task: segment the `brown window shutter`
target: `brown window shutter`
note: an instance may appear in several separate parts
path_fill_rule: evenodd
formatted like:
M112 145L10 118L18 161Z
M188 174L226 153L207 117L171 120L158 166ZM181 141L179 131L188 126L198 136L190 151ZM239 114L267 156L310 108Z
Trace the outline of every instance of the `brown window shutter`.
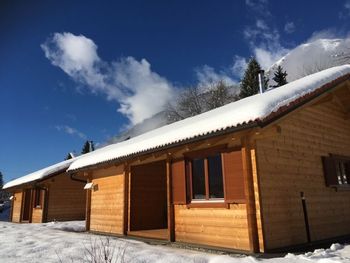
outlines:
M172 163L172 192L173 204L186 204L186 177L185 166L185 162L184 158L179 160L174 160Z
M330 157L323 156L322 159L324 172L326 184L327 186L331 186L338 185L338 180L336 170L336 161L334 158Z
M225 201L228 203L244 203L245 201L244 182L243 171L242 154L240 150L235 150L237 151L223 152L222 155L223 174L224 178L224 185Z

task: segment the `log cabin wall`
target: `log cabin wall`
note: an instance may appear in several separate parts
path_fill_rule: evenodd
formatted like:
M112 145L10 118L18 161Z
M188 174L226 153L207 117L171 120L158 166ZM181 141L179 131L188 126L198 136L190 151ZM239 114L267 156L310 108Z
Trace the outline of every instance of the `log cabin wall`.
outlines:
M51 221L56 220L60 221L73 220L85 220L85 214L86 194L84 188L84 183L72 180L66 173L62 173L39 184L48 188L47 221Z
M248 228L246 206L245 204L230 204L228 209L226 208L189 208L185 205L175 205L175 241L205 245L217 247L221 247L233 249L245 250L249 251L250 247L248 235Z
M124 228L124 166L122 165L117 167L113 166L96 170L92 174L93 189L87 191L91 191L91 200L90 223L90 230L92 231L117 234L123 234Z
M21 189L20 191L18 191L14 192L13 196L14 200L13 199L12 216L12 220L10 221L18 223L21 221L22 200L22 195L23 193Z
M174 208L175 241L203 245L240 250L251 251L251 247L248 230L247 207L244 200L238 200L238 204L233 202L224 207L210 207L210 205L201 207L191 206L191 204L180 204L175 201ZM235 134L217 138L210 140L204 141L196 146L188 145L188 149L179 151L173 156L173 166L178 158L183 158L187 151L196 150L202 150L211 149L224 144L229 148L235 148L236 155L241 155L240 149L241 145L241 139L239 134ZM237 182L232 178L229 185L226 176L226 186L228 191L225 195L231 199L236 193L241 192L239 195L244 195L244 186L237 187ZM238 160L229 154L225 158L223 154L223 170L227 169L229 164L236 168L242 167L242 159L239 164L234 160ZM183 198L179 192L179 185L175 184L174 177L179 175L172 171L173 183L173 198ZM180 173L187 173L184 170Z
M171 149L167 151L146 155L129 161L129 171L124 169L124 164L119 166L109 165L104 168L95 168L89 172L95 189L91 190L90 231L117 234L126 234L125 229L130 230L130 223L132 219L125 216L133 216L130 210L130 188L132 184L128 186L129 192L124 200L125 190L125 174L130 172L130 167L135 166L150 164L161 161L165 162L168 157L171 162L184 158L187 152L200 151L213 148L224 145L228 148L235 149L237 156L242 155L240 148L242 144L240 132L201 141ZM235 201L231 199L226 205L218 206L204 206L196 207L189 204L181 204L172 202L174 209L174 217L173 215L175 241L240 250L252 251L251 242L249 236L249 231L246 201L244 195L243 184L239 187L231 180L230 188L230 192L241 192L238 194L243 195L243 199ZM242 161L239 163L228 159L225 165L231 164L242 166ZM252 155L252 165L251 169L256 177L256 172L254 160ZM262 244L261 224L257 224L260 228L259 240ZM259 208L259 199L256 202ZM174 186L173 191L179 186ZM129 213L124 215L124 210Z
M260 184L260 190L266 250L299 244L307 242L307 238L301 196L301 192L305 194L311 241L320 240L350 234L350 191L338 191L326 186L321 157L332 153L346 156L350 156L350 121L338 105L332 101L321 103L315 103L288 115L278 123L281 134L256 140L257 154L257 165Z
M33 208L32 217L32 223L42 223L43 221L43 209L41 208Z

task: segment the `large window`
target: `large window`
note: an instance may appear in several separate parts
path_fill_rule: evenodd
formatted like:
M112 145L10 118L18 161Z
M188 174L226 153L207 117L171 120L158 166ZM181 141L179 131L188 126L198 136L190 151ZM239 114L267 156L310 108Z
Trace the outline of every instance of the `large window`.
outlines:
M216 153L205 157L189 159L188 161L190 166L191 166L190 173L192 185L192 199L195 200L224 199L223 180L222 164L221 153Z

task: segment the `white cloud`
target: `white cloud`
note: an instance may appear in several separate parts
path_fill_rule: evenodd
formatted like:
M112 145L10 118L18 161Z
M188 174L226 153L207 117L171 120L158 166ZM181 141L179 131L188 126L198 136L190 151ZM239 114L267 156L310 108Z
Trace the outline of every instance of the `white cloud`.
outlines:
M271 16L271 14L268 8L268 0L246 0L245 2L248 8L249 8L253 11L260 14L261 15L265 17Z
M197 68L195 71L199 84L199 86L203 87L207 87L214 83L216 83L220 81L224 81L227 85L232 85L238 82L233 79L233 76L228 72L223 71L217 72L213 67L207 66L209 65L204 65L204 66Z
M172 96L174 89L172 85L167 80L151 70L151 66L147 60L143 59L139 61L132 57L121 58L117 61L110 63L101 60L97 53L97 45L90 39L82 35L77 36L71 33L56 33L41 45L46 57L50 60L52 64L59 67L74 80L82 84L92 93L105 95L108 100L113 100L119 103L119 112L127 116L132 124L138 123L160 111Z
M344 37L342 33L337 30L333 28L329 28L322 30L313 32L311 36L306 42L312 42L321 39L327 39L338 38L342 38Z
M65 132L66 133L70 135L78 136L80 138L85 140L86 138L87 140L87 136L83 133L74 128L67 125L58 125L54 127L56 128L56 130Z
M350 15L350 0L346 0L343 6L342 12L341 10L339 13L339 18L342 19L347 19Z
M247 67L247 61L244 57L236 55L234 58L234 62L231 68L232 71L234 75L240 78L242 77Z
M284 31L289 34L293 33L294 32L296 28L294 22L287 22L284 27Z

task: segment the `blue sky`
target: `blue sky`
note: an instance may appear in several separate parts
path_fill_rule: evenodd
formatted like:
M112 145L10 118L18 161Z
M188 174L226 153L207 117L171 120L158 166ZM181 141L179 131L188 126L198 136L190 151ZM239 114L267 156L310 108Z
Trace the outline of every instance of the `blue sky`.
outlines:
M265 68L299 44L323 37L348 37L350 12L350 1L275 1L269 0L223 1L158 1L0 1L0 129L1 135L0 168L7 181L62 160L70 150L79 153L86 138L99 144L131 125L139 122L161 109L182 87L219 79L234 83L239 81L245 65L245 60L254 54Z

